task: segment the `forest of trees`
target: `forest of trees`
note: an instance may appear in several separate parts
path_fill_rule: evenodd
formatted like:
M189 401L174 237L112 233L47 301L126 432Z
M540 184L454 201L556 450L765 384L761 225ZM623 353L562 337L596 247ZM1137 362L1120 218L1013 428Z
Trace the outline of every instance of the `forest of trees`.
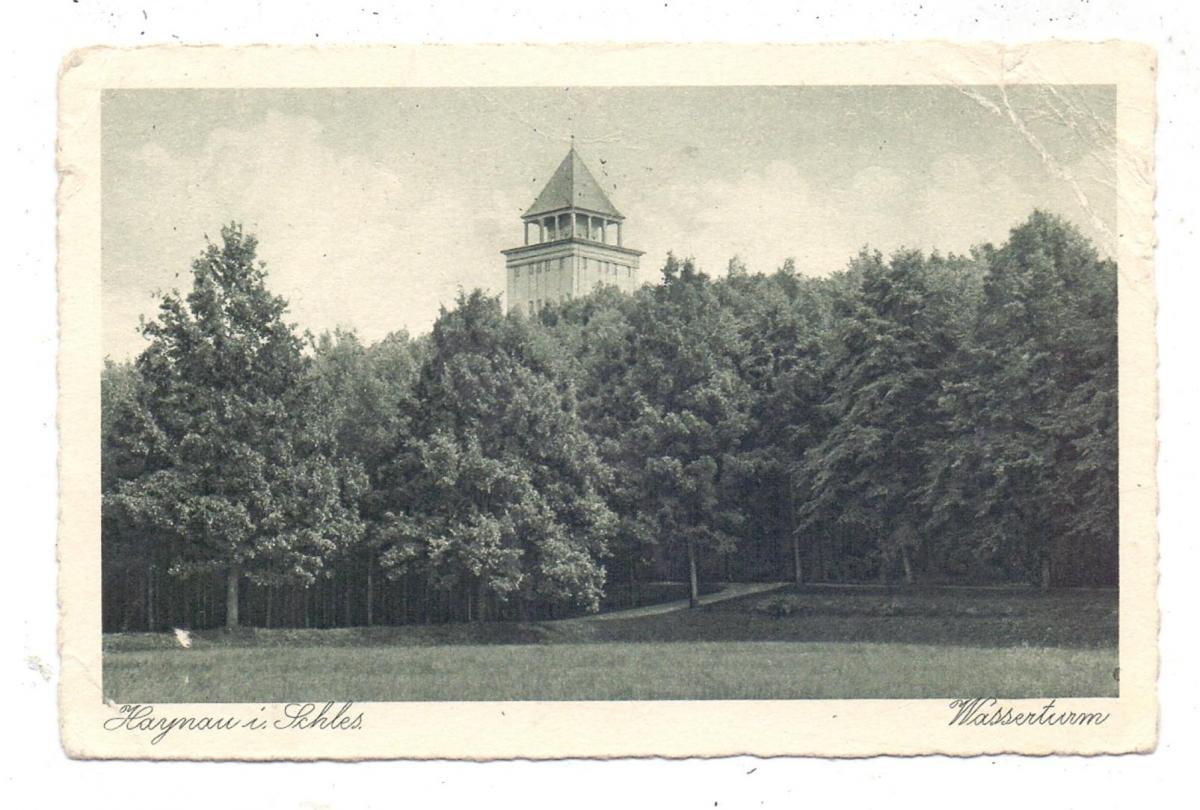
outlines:
M838 274L819 278L799 274L791 260L770 274L752 273L735 257L719 278L670 256L657 283L628 296L608 289L524 316L479 291L461 294L424 337L397 332L370 346L346 330L311 337L286 322L286 302L270 293L255 239L233 224L194 261L191 291L163 295L157 317L142 326L148 348L132 362L106 362L102 380L103 620L106 631L222 626L315 627L418 622L536 620L593 611L617 594L632 600L648 582L688 581L693 599L705 582L736 581L939 583L1027 582L1045 587L1117 584L1117 271L1065 220L1036 211L1000 247L980 246L967 256L861 252Z

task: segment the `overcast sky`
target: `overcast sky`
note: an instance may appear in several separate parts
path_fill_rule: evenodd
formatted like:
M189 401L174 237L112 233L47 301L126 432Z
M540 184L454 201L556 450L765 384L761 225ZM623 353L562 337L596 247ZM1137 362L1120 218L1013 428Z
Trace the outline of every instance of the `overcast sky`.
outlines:
M137 333L138 315L155 313L154 291L190 285L189 264L225 221L236 220L258 236L270 287L290 301L290 320L315 332L345 325L371 342L396 329L424 332L460 287L504 292L503 249L521 244L521 216L565 154L571 140L625 219L625 245L644 250L642 280L654 282L667 251L695 257L703 269L720 274L735 253L755 271L772 271L789 255L809 275L837 271L863 245L889 252L903 246L961 252L984 240L999 243L1035 206L1064 215L1111 256L1115 235L1114 91L1099 86L991 88L622 88L111 91L103 101L102 242L104 352L115 358L133 357L145 343Z

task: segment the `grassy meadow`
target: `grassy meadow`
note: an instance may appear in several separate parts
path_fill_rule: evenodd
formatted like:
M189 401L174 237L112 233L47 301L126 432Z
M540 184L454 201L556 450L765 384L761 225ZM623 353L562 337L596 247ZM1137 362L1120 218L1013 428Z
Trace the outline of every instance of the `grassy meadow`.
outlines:
M1063 591L935 589L897 590L811 586L743 597L688 611L605 621L573 620L524 624L441 625L310 630L249 630L231 635L218 630L193 633L191 648L183 649L171 634L111 634L104 638L104 693L115 702L268 702L307 701L885 698L1109 696L1117 695L1117 599L1115 591Z

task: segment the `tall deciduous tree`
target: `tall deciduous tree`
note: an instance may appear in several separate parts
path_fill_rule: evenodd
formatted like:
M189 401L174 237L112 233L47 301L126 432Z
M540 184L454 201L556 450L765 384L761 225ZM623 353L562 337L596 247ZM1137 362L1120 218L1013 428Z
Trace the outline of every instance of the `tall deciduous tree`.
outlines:
M579 421L573 387L561 370L554 345L539 326L518 315L502 316L498 300L477 292L460 296L454 309L444 310L435 325L417 384L411 436L396 460L390 524L385 527L387 546L380 560L395 576L414 569L425 571L436 589L460 596L464 618L495 619L503 606L515 604L520 615L527 617L540 606L598 609L605 578L602 562L612 530L613 515L598 494L605 472L591 440Z
M101 377L101 494L106 499L126 483L166 460L166 441L143 404L145 388L141 375L132 363L106 360ZM151 630L159 625L158 601L154 591L158 573L168 565L165 548L155 543L152 535L126 520L114 509L105 509L102 514L102 543L103 608L106 626L128 629L138 620Z
M388 494L385 477L398 451L411 432L412 397L420 358L419 343L410 339L404 331L392 333L376 344L366 347L354 333L340 329L323 335L316 341L314 361L319 380L319 395L328 403L332 413L339 464L362 465L368 483L357 506L364 524L363 541L358 547L345 549L348 554L347 567L363 569L363 599L365 624L373 624L375 616L375 572L388 518ZM346 613L350 614L350 591L348 587Z
M929 448L941 431L937 408L943 366L956 347L946 302L931 279L930 264L919 252L899 252L886 262L880 254L863 253L856 259L862 282L857 294L844 303L838 327L843 352L836 360L829 397L824 405L832 426L820 443L810 448L804 458L800 479L805 491L800 513L805 525L831 519L854 525L874 539L879 559L879 577L888 579L897 558L902 564L906 582L915 578L913 558L923 539L924 517L915 496L925 484Z
M974 512L975 530L970 538L985 553L1012 560L1048 588L1053 579L1115 582L1117 534L1117 374L1116 265L1098 257L1094 248L1069 223L1043 212L1037 212L1014 230L1004 247L984 250L988 267L975 344L960 382L949 390L947 399L959 414L956 472L958 480L971 484L968 500ZM1058 558L1064 568L1055 576L1051 563ZM1094 568L1075 576L1070 568ZM1066 553L1066 545L1074 545L1075 554Z
M354 542L362 530L354 505L364 481L359 467L336 462L333 414L322 399L314 396L310 359L302 353L302 340L284 319L287 302L267 291L265 266L256 260L256 240L235 224L222 228L220 244L211 243L192 266L193 287L186 297L174 292L162 296L158 318L142 327L150 344L136 362L144 383L143 402L158 453L149 456L141 475L123 482L105 500L106 512L138 527L168 549L172 573L180 576L222 570L226 579L226 626L238 626L239 585L244 577L264 585L288 580L309 583L323 574L340 545Z
M739 541L739 571L757 576L779 577L790 562L792 579L798 584L804 579L805 534L795 530L795 489L792 483L794 461L823 434L824 420L819 406L825 397L824 372L828 354L821 338L828 329L828 309L823 298L821 281L797 278L792 265L786 263L774 275L732 276L720 291L739 326L741 355L736 358L739 375L749 386L748 429L737 469L738 497L747 515L747 526Z
M663 270L663 285L643 291L633 303L629 313L631 344L627 354L628 372L605 394L629 415L627 421L609 419L610 426L621 430L614 462L628 483L629 513L664 551L682 550L686 558L691 605L698 605L700 554L732 552L745 519L733 485L747 428L748 389L738 373L735 360L741 352L738 332L731 312L723 308L709 278L696 269L692 261L669 256Z

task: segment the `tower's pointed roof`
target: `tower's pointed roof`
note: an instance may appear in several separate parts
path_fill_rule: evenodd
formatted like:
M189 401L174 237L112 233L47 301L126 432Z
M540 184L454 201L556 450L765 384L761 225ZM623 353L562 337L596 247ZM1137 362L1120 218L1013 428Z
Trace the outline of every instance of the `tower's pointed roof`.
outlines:
M524 217L532 217L554 211L575 208L622 220L622 215L617 211L572 145L570 150L532 205L525 213Z

